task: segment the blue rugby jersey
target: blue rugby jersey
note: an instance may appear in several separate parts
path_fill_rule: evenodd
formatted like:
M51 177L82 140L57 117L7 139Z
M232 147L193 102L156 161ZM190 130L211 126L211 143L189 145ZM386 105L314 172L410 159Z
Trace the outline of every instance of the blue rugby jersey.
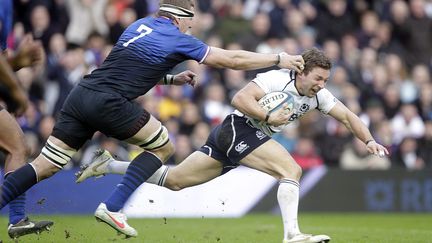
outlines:
M133 99L148 92L166 74L176 65L186 60L192 59L201 63L205 58L209 51L209 47L200 40L192 36L182 33L176 25L169 19L161 17L147 17L138 20L129 26L120 37L110 54L101 66L90 74L85 76L80 85L92 89L104 92L113 93L117 93L129 99Z
M7 47L7 38L9 34L12 30L13 12L13 4L12 0L0 0L0 46L1 50L5 50Z

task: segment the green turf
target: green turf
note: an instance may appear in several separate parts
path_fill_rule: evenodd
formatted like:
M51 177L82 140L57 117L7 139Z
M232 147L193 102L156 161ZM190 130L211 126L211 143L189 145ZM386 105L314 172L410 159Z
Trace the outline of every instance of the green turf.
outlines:
M280 243L282 238L282 226L280 217L273 215L250 215L237 219L216 219L210 218L188 219L171 218L165 219L130 219L129 223L139 231L139 238L124 240L105 224L97 223L92 216L50 216L32 216L36 219L51 219L56 222L50 233L44 233L39 236L32 235L19 238L19 242L35 242L52 243L67 242L73 243L78 242L113 242L180 243L273 243ZM380 243L393 242L432 243L432 214L335 214L331 213L313 214L302 213L300 217L300 226L304 232L316 234L320 233L327 234L333 238L331 242L350 243ZM7 238L6 226L7 220L3 215L0 219L0 238L4 243L13 241Z

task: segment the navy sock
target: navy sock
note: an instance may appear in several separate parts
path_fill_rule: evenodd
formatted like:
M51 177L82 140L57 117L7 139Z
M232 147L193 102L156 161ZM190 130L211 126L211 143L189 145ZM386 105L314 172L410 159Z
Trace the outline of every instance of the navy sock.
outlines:
M127 169L126 173L123 178L109 198L104 202L106 204L108 211L116 212L123 208L126 202L135 190L160 168L162 166L162 162L154 155L150 153L146 152L142 152L131 162Z
M22 194L13 200L9 202L9 223L11 224L15 224L17 223L25 217L25 205L26 197L24 192L23 194ZM11 173L7 173L4 178L6 179L7 177L13 173L12 171Z
M10 202L18 197L25 192L35 184L37 183L37 176L35 171L30 164L26 164L26 165L20 168L14 172L8 175L0 189L0 209L1 209Z

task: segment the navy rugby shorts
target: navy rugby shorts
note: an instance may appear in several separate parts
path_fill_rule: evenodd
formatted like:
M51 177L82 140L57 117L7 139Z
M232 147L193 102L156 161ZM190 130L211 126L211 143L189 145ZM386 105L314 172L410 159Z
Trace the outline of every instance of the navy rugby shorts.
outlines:
M125 98L118 94L109 93L92 90L82 86L78 85L71 91L64 104L57 119L52 135L61 140L69 146L75 149L81 148L84 143L91 138L97 130L108 136L121 140L128 139L134 135L147 123L151 115L138 104Z
M254 150L267 141L271 139L271 138L258 129L254 127L248 122L246 118L231 114L226 117L222 123L214 128L210 134L205 144L198 150L223 163L224 167L222 175L230 170L239 166L239 161L241 160Z

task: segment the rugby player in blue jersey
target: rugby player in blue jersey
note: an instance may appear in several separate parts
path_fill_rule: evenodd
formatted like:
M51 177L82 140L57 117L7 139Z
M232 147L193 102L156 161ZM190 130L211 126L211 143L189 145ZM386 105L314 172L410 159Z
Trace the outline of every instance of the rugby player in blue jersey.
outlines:
M0 209L38 182L51 176L63 168L82 145L98 130L106 135L141 147L145 150L132 161L125 175L108 199L97 208L95 216L127 236L136 236L137 232L127 224L125 215L119 212L135 189L149 178L174 153L174 145L169 141L167 129L155 118L133 100L138 97L145 94L153 87L158 84L172 85L195 84L194 73L188 70L176 75L167 74L173 67L186 60L192 60L218 68L227 68L248 70L268 67L276 65L282 68L289 68L300 72L304 64L301 56L291 56L285 53L273 54L262 54L238 50L226 50L209 46L197 39L184 33L190 28L194 15L194 0L162 0L157 16L140 19L130 25L123 33L102 65L84 78L71 92L65 102L52 132L40 154L34 161L10 174L1 188Z
M0 53L0 86L10 95L10 100L8 109L17 115L21 115L25 110L27 106L27 96L21 87L13 72L18 70L23 67L39 64L43 56L43 50L40 42L34 42L30 35L25 37L21 42L17 51L9 59L5 53ZM4 171L4 177L7 178L14 171L26 164L30 150L24 139L24 134L14 118L5 108L0 105L0 148L5 152L6 156ZM9 216L8 235L12 238L17 238L24 235L43 231L53 224L51 221L32 221L25 215L25 205L26 195L23 193L13 200L9 202ZM0 45L1 51L5 51L7 47L7 39L12 29L13 9L11 0L0 0Z
M232 103L236 110L232 114L228 115L222 123L213 129L206 142L199 150L193 153L178 165L173 167L162 166L147 182L163 186L172 190L179 190L207 182L225 173L241 164L268 174L276 178L279 182L277 197L283 221L284 230L283 243L317 243L330 241L330 237L323 235L315 235L303 234L300 230L297 219L299 199L299 181L303 171L284 147L270 137L274 133L280 131L283 126L300 118L310 111L316 109L335 118L342 123L358 138L364 142L369 153L381 156L388 155L388 151L381 145L376 143L368 129L355 114L339 101L324 87L330 75L331 64L329 59L318 49L309 49L302 54L305 62L304 71L300 73L286 69L275 70L260 74L243 88L233 98ZM89 166L77 174L77 183L91 176L99 176L110 173L125 174L128 163L114 160L108 152L101 150ZM265 95L277 91L289 93L293 98L293 109L288 112L282 109L269 113L258 104L258 100Z

